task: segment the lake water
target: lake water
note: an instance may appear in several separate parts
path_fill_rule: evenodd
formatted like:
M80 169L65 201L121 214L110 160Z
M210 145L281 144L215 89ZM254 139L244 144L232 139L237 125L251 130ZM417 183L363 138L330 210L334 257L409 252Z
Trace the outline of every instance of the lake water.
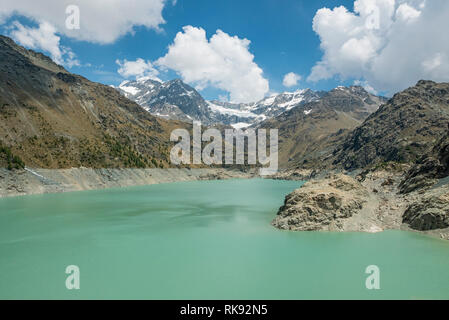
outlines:
M406 299L449 298L449 242L409 232L391 231L375 234L355 233L291 232L279 231L269 225L286 194L301 186L300 182L255 179L244 180L186 182L120 189L19 197L0 200L0 299L33 298L88 299L92 298L157 299L389 299L397 298ZM69 265L77 265L80 269L80 290L67 290L65 269ZM365 268L370 265L377 265L380 269L380 290L367 290Z

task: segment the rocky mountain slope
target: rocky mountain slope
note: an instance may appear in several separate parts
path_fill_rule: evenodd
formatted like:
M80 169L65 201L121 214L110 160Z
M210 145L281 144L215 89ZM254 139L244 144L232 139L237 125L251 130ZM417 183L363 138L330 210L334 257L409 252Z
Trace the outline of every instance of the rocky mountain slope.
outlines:
M16 157L21 157L27 166L45 168L94 167L151 167L168 165L169 155L169 135L172 129L181 125L155 118L135 103L129 100L112 88L96 83L91 82L80 76L71 74L45 56L17 45L8 37L0 36L0 142L12 156L11 164Z
M274 129L279 129L279 161L283 167L302 166L314 166L314 159L332 151L336 143L342 140L345 135L362 123L362 121L378 108L386 99L369 93L361 87L353 86L348 88L344 87L339 87L322 95L319 99L298 106L260 124L259 128Z
M330 158L333 164L340 166L347 170L351 170L390 161L413 163L429 151L432 147L446 132L449 121L449 83L437 83L430 81L419 81L415 86L398 93L378 110L366 119L364 123L351 132L337 147Z

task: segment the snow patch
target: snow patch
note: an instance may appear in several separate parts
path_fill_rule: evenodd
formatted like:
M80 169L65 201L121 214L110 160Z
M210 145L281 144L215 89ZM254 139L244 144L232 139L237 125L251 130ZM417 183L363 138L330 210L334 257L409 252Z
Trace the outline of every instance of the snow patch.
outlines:
M281 104L279 104L279 107L284 108L287 110L289 110L293 108L296 105L304 101L304 97L303 96L299 96L294 98L288 102Z
M135 95L141 91L137 88L132 86L124 86L120 85L120 89L121 89L127 93L132 94L130 95Z
M211 110L218 113L223 114L240 117L249 118L256 118L259 116L251 112L241 110L226 108L215 104L211 102L207 102Z
M264 100L262 102L263 105L268 106L273 104L276 98L276 96L272 96L272 97L267 98Z
M240 122L238 123L230 125L235 129L241 129L246 128L252 125L249 123Z

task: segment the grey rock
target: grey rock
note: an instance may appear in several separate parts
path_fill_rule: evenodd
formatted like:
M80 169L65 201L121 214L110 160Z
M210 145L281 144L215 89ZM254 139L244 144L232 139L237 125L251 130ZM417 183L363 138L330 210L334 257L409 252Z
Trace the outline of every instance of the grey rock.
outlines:
M438 141L432 150L423 156L406 174L403 180L399 186L401 193L409 193L416 190L424 190L436 184L439 180L449 176L449 130L446 135Z
M403 216L403 223L408 224L413 229L423 231L449 228L449 192L446 193L441 195L430 195L418 202L413 203L408 207Z
M286 196L284 205L279 210L276 218L272 221L272 225L280 229L299 231L328 230L334 230L340 228L344 219L350 218L359 211L367 200L367 191L359 182L348 176L339 174L337 175L331 175L326 179L307 182L303 187Z

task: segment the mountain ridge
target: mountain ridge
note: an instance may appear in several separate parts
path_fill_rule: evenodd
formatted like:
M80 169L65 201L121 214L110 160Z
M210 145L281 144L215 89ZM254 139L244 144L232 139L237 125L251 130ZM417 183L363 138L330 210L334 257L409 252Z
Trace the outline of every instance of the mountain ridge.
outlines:
M194 89L179 79L163 82L144 78L133 81L126 80L116 88L123 94L136 102L152 114L167 119L174 119L184 121L201 121L207 125L219 124L224 125L231 125L236 128L243 128L258 124L268 119L274 118L294 108L322 99L329 92L321 91L314 91L310 89L299 89L293 92L285 92L269 96L259 101L250 103L235 103L213 100L207 101ZM369 99L375 96L368 93L362 87L352 86L345 89L351 90ZM364 111L366 115L374 111L370 108ZM169 88L170 95L169 97L165 88ZM332 90L345 90L341 87Z
M416 85L396 94L365 120L363 124L350 133L346 139L336 148L331 157L334 165L340 165L347 170L362 168L372 165L378 162L414 162L422 155L426 153L445 133L449 122L449 83L438 83L431 81L420 80Z

